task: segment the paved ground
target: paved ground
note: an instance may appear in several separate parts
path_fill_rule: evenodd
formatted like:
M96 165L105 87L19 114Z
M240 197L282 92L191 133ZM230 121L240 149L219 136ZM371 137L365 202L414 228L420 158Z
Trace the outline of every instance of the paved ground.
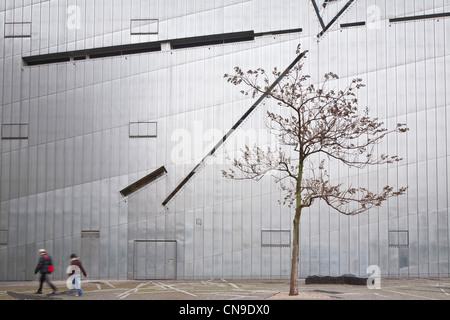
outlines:
M199 280L195 281L181 280L161 280L141 281L129 280L125 281L113 280L83 280L82 284L84 295L76 298L75 293L70 293L65 281L53 281L58 288L57 293L52 295L49 287L44 283L44 293L40 295L35 294L38 285L38 281L20 282L0 282L0 300L183 300L196 301L218 300L223 301L260 300L450 300L450 278L408 278L404 279L381 279L380 289L371 289L363 285L323 284L305 285L304 279L299 282L299 295L293 297L288 295L289 281L284 279L280 280Z

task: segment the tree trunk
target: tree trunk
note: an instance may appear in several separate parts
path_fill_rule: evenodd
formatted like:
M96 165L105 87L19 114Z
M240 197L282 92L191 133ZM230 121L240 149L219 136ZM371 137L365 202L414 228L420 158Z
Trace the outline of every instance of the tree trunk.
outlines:
M290 290L289 295L298 295L298 278L299 256L299 228L301 212L301 208L299 205L296 209L296 211L293 223L293 241L292 256L291 271L290 286Z
M301 187L303 168L301 159L299 165L299 170L297 180L296 193L296 205L295 216L293 222L293 239L292 258L291 267L290 290L289 295L298 295L298 280L299 258L299 229L301 213L302 208L301 203Z

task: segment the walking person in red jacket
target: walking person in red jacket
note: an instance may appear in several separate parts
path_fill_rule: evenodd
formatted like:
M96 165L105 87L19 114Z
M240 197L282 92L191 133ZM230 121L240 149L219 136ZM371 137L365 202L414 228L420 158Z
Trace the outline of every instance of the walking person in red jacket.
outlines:
M38 290L35 294L42 294L43 282L47 282L52 289L53 290L53 294L55 293L57 289L55 285L51 283L46 274L50 274L52 272L51 268L53 268L52 265L52 261L51 257L47 254L45 249L40 249L39 251L40 257L37 265L35 269L35 273L36 275L39 271L40 273L40 284Z
M81 273L87 278L87 274L81 262L77 256L76 254L71 254L70 259L71 257L71 265L68 270L68 275L73 278L73 283L78 291L77 295L75 296L81 296L83 293L81 287Z

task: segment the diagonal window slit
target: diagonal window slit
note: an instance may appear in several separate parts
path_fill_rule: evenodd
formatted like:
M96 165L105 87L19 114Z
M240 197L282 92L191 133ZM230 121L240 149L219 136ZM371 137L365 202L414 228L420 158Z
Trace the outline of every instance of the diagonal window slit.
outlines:
M317 38L321 38L335 23L347 10L356 0L349 0L330 21L325 26L325 23L322 18L319 8L316 2L316 0L311 0L311 2L313 6L317 16L322 28L322 30L317 36ZM323 6L325 8L327 3L330 2L335 2L330 0L330 1L326 1Z
M167 171L164 166L162 166L149 174L142 178L125 188L120 191L121 195L124 197L126 197L145 187L167 173Z
M212 149L194 168L180 183L172 192L162 203L163 206L166 206L176 195L182 188L201 168L208 158L214 154L217 150L226 140L244 121L255 109L269 94L275 87L289 72L306 54L306 52L303 52L297 56L286 69L272 84L265 93L260 96L257 100L241 117L223 137Z

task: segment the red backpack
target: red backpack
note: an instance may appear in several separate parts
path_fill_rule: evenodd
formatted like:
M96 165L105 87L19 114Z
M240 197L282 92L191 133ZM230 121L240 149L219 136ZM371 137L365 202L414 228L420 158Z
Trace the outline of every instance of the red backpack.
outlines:
M48 268L48 273L50 273L54 272L54 268L50 260L50 264ZM45 258L48 259L49 259L48 255L44 255Z

